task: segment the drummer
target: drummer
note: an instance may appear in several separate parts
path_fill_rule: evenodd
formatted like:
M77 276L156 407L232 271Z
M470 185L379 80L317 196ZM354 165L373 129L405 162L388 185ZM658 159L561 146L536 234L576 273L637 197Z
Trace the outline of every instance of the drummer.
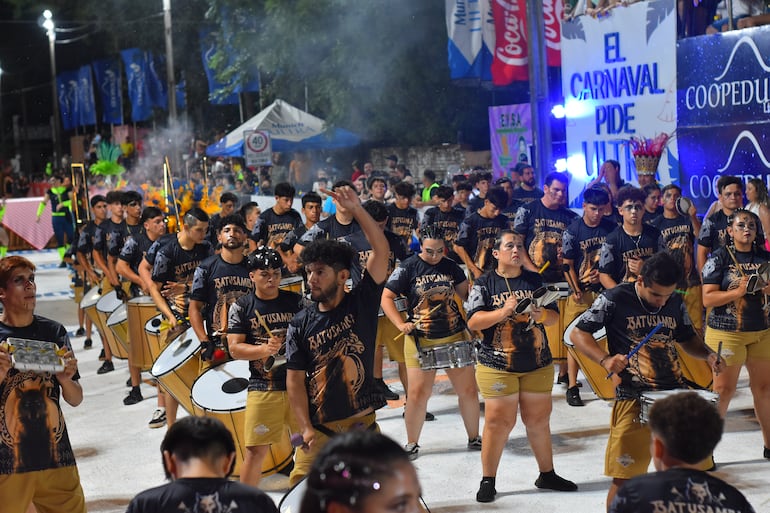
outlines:
M96 229L107 218L107 207L106 198L102 195L93 195L90 200L92 218L83 226L77 239L77 247L75 251L75 256L79 264L83 269L85 273L85 289L96 286L100 283L100 279L95 270L93 260L93 239ZM84 349L90 349L92 346L92 322L88 316L85 321L85 326L86 330L85 335ZM103 341L104 336L99 335Z
M478 352L479 360L476 370L476 380L485 402L484 443L481 454L483 476L476 497L477 502L493 502L496 492L495 481L500 459L509 435L515 425L519 408L540 473L535 483L536 487L564 491L576 491L578 486L554 473L550 424L554 368L544 326L558 323L559 315L555 301L541 308L531 305L527 313L517 313L517 306L521 300L531 301L534 291L543 286L542 277L537 273L522 268L524 251L523 237L505 229L496 239L492 254L497 262L495 270L486 273L474 282L467 302L468 328L483 332L483 339Z
M302 211L305 221L286 234L280 245L281 253L287 255L286 266L289 272L294 273L299 272L298 254L294 252L295 245L299 239L312 227L319 222L322 210L322 199L320 195L312 191L304 194L301 199Z
M470 344L471 338L455 298L456 293L462 301L468 297L468 280L459 265L445 256L446 248L442 231L434 225L426 225L421 230L420 244L421 251L401 263L387 281L382 296L381 307L390 320L404 335L404 351L408 379L407 400L405 408L405 419L407 438L405 449L413 461L419 456L419 440L436 374L436 369L421 369L421 354L435 346L466 342ZM481 450L479 428L480 408L472 361L465 366L444 369L458 397L460 411L468 438L467 448L471 450ZM406 296L408 301L408 318L405 322L395 305L395 298L400 295Z
M287 234L302 224L302 219L299 213L291 207L295 194L295 188L287 182L276 184L274 188L275 204L260 214L251 234L250 238L256 243L257 247L264 245L277 250Z
M726 245L713 252L703 268L703 304L710 309L705 336L706 342L713 351L723 345L723 353L727 366L725 372L714 376L714 391L719 393L719 411L723 418L726 414L728 406L735 393L741 370L744 364L748 372L756 416L763 434L764 448L763 457L770 459L770 398L767 393L770 383L770 324L767 307L770 287L763 278L751 291L750 275L756 275L760 265L770 263L770 254L764 248L764 238L761 234L761 224L758 216L748 210L736 209L728 218Z
M525 252L522 256L524 268L540 273L547 284L563 282L562 237L568 226L577 216L573 211L562 205L567 196L569 180L566 174L558 172L551 172L544 179L544 196L522 206L517 212L513 226L514 231L524 236ZM547 338L554 347L563 348L562 339L566 325L564 317L567 295L557 301L560 315L559 321L546 327ZM559 370L558 383L567 383L567 366L562 363ZM562 354L555 357L563 358Z
M247 235L244 220L237 214L233 214L220 219L217 240L221 248L221 252L206 259L195 269L190 292L189 314L191 327L201 342L201 360L207 368L210 363L219 363L213 354L217 348L224 348L224 338L227 328L227 310L238 298L253 291L254 286L246 267L243 249L246 244Z
M250 374L245 419L245 453L239 481L257 487L261 479L263 462L272 444L279 443L284 433L289 429L293 434L299 431L290 407L286 390L286 366L275 363L269 370L265 368L266 359L277 354L285 340L285 331L290 321L302 306L302 296L293 292L279 289L282 261L280 254L274 250L263 246L250 254L245 263L249 278L253 284L254 292L241 295L231 306L228 313L227 344L232 357L249 361Z
M609 194L603 188L593 187L583 191L583 215L573 220L569 225L562 238L562 249L565 275L572 291L565 303L564 322L566 327L592 304L598 293L602 288L599 278L598 264L600 250L608 235L617 227L616 223L605 217L604 212L611 207ZM567 355L568 378L566 400L570 406L583 406L584 404L580 396L577 379L578 363L569 351ZM563 342L561 335L557 343Z
M92 248L92 256L94 264L102 272L101 288L102 294L106 294L119 284L119 279L117 275L111 276L112 271L108 263L108 250L107 239L113 231L117 230L124 221L123 216L122 192L115 190L107 193L106 202L109 208L109 217L99 224L94 233ZM113 371L112 353L107 341L106 337L102 337L103 348L99 356L103 363L101 367L97 370L97 374L102 374Z
M143 210L140 220L143 227L142 233L128 238L124 244L117 261L116 268L118 274L132 282L132 296L137 296L141 293L149 294L149 287L138 274L140 263L150 246L166 232L166 226L163 213L158 207L148 206ZM131 382L131 390L128 395L123 401L125 405L135 404L143 400L140 389L141 379L141 369L133 363L134 351L129 351L129 370Z
M168 239L155 241L158 246L155 254L149 290L157 308L174 328L166 330L166 343L170 342L181 333L181 329L186 326L188 315L190 287L195 269L211 254L212 248L205 240L209 218L204 210L192 207L182 218L182 230ZM178 403L170 394L165 394L165 414L167 425L171 426L176 419Z
M675 342L693 357L707 361L716 375L725 369L724 361L704 343L702 337L695 331L679 294L674 293L682 271L674 258L665 252L658 252L645 260L637 280L620 284L612 289L603 291L588 310L582 314L570 338L575 347L610 373L616 386L616 400L613 404L605 462L605 474L613 478L607 497L607 506L611 503L618 488L628 479L646 473L650 462L650 432L647 425L639 422L641 397L644 392L685 388ZM609 354L600 348L592 335L602 327L606 328ZM641 343L659 323L661 326L648 343L629 359L626 355ZM711 457L699 465L704 470L713 467L713 461Z
M465 264L473 279L477 278L493 267L491 255L491 249L495 239L500 232L509 227L508 218L500 212L508 204L508 196L502 188L492 187L487 193L483 201L483 206L478 210L468 215L461 224L453 247L454 251Z
M107 242L108 252L107 262L112 274L120 278L116 268L120 253L126 241L129 237L138 236L144 232L144 227L142 221L142 197L138 192L129 190L124 192L121 199L125 215L124 221L120 224L118 228L112 232ZM133 288L131 291L132 295L139 292L140 289ZM116 289L119 287L113 283Z

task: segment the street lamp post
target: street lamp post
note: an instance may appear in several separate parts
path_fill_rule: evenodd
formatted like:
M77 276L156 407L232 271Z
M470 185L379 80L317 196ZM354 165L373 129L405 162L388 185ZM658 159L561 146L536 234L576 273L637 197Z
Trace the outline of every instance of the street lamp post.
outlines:
M52 12L46 9L43 13L43 28L46 29L49 42L50 66L51 72L53 111L53 155L54 159L53 166L56 170L61 164L60 157L61 134L60 136L61 124L60 113L58 99L56 77L55 48L56 35L55 34L55 25L52 16Z

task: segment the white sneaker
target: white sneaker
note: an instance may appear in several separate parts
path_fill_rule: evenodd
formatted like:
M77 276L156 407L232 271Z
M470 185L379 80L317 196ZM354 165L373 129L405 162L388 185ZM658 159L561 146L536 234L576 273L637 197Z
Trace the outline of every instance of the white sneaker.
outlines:
M148 424L148 428L159 428L165 426L167 421L165 409L157 408L153 413L152 417Z

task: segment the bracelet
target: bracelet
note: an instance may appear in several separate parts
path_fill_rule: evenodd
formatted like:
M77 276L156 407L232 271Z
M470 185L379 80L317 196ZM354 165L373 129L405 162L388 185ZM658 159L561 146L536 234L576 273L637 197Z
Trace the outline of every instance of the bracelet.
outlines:
M608 359L612 355L608 354L601 358L598 365L603 366L604 361Z

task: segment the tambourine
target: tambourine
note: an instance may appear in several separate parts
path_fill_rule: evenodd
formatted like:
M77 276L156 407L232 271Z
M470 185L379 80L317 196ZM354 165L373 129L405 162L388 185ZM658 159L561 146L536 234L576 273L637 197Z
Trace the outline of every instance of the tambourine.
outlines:
M62 357L67 351L67 349L58 347L54 342L15 338L10 337L2 345L12 357L12 364L16 369L41 373L46 372L55 373L64 371L65 367L64 361Z
M678 213L683 216L689 216L689 211L693 204L691 200L685 197L679 197L676 202L675 207Z
M265 360L263 367L265 371L270 371L281 366L286 364L286 346L285 337L287 330L285 329L273 329L271 331L273 336L285 338L276 355L268 356Z

